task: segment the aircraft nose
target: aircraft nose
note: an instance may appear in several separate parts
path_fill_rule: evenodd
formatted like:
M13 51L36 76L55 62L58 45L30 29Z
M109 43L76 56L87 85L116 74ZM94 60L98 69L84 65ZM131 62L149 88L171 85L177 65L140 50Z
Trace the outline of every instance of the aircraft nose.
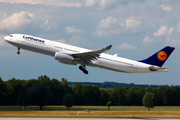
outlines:
M9 41L10 39L10 37L8 36L6 36L4 37L5 41Z

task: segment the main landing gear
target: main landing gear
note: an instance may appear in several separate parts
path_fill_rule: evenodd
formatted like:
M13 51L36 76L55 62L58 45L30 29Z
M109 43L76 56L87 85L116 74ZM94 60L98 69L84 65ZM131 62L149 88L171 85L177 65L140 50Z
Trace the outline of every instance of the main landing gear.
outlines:
M20 48L18 46L17 50L18 49L17 53L19 56L20 52Z
M88 70L87 72L85 65L81 65L80 67L79 65L79 69L85 73L86 74L88 74Z

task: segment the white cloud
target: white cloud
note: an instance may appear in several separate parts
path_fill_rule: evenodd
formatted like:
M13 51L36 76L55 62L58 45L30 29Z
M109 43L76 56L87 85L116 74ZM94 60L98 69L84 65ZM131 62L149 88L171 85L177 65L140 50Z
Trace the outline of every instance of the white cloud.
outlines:
M69 37L68 41L65 43L71 44L69 45L82 46L84 47L85 46L91 46L92 48L92 43L91 42L86 40L87 38L84 37L80 35L72 35L72 37Z
M178 27L178 32L180 32L180 22L179 20Z
M55 5L63 7L72 7L81 8L82 6L82 4L80 3L60 3L56 4L57 3L51 5Z
M122 31L126 32L127 34L131 33L135 33L141 31L142 29L143 23L142 22L137 20L133 18L129 18L124 21L119 23L119 24L121 27Z
M5 44L5 40L4 39L5 35L1 35L0 33L0 46L3 46Z
M114 7L120 4L122 2L119 0L84 0L84 4L86 7L90 7L94 9L103 10L110 7Z
M0 0L0 2L11 3L21 3L34 4L40 4L44 3L40 0Z
M176 4L180 1L178 0L160 0L161 3L170 4Z
M108 17L105 19L101 20L101 21L98 25L99 28L104 28L108 29L114 27L116 24L117 26L117 19L112 17Z
M63 37L63 39L58 40L54 40L57 42L64 43L66 43L66 41Z
M3 12L0 12L0 20L3 19L7 17L7 13Z
M83 42L85 39L85 38L79 35L72 35L74 36L70 37L68 43L74 45L81 45L85 43Z
M84 2L85 6L89 7L93 7L98 6L101 2L101 0L85 0Z
M22 29L23 26L26 26L31 23L35 16L34 14L24 11L22 11L18 13L14 13L10 16L4 19L0 20L0 26L1 24L0 29L1 30L9 30L13 31L14 30L18 30Z
M33 28L37 30L37 29L42 28L44 30L49 30L53 27L54 27L53 25L49 23L49 21L40 16L38 16L32 13L25 11L21 11L21 12L11 14L13 15L8 16L5 18L0 20L0 30L5 31L20 31L25 30L25 28L31 29Z
M151 43L155 41L155 39L149 39L149 36L147 36L142 40L143 44L146 44Z
M96 33L98 37L102 37L107 36L108 32L109 31L105 30L100 29L96 31Z
M65 7L74 7L78 8L82 7L82 4L81 3L67 2L63 0L52 0L54 1L46 0L0 0L0 2L3 2L7 3L8 2L13 4L14 3L19 3L34 4L40 4L51 5Z
M84 0L84 6L89 7L93 9L103 10L111 8L114 8L121 5L122 4L127 4L131 2L142 2L142 0Z
M125 24L126 27L129 28L134 28L139 26L143 23L141 21L137 21L134 19L126 19Z
M173 27L171 27L168 32L169 35L172 35L173 33Z
M174 8L166 6L162 5L161 4L161 8L165 11L169 12Z
M121 27L121 31L127 34L136 33L141 31L143 27L144 24L140 21L137 20L133 18L129 18L124 21L119 23L119 24Z
M117 19L110 16L110 17L105 18L107 19L103 19L98 23L97 27L96 34L98 37L103 37L108 36L112 34L116 34L119 33L119 29L118 26L119 28L118 21Z
M77 29L73 26L67 26L66 29L66 33L72 33L70 34L75 33L79 33L83 32L79 29Z
M98 23L96 33L98 37L103 37L108 36L113 34L128 33L126 34L133 33L141 31L142 22L131 18L126 19L124 22L119 22L116 18L110 17L105 18L107 19L103 19Z
M98 37L103 37L117 34L121 32L119 29L117 29L113 28L115 29L103 30L105 29L100 29L96 30L96 33Z
M180 41L179 37L175 36L167 36L165 41L167 45L174 46L180 46Z
M123 43L118 47L119 49L128 50L137 49L137 47L124 42L125 43Z
M167 26L161 26L161 27L157 32L153 33L153 36L158 36L156 37L167 35L165 34L172 35L173 31L173 27L171 27L168 31Z

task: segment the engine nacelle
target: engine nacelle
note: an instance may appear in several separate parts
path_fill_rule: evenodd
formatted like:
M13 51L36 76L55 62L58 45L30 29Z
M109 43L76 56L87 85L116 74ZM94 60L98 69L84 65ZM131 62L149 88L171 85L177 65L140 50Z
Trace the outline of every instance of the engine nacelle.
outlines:
M75 65L78 63L74 63L74 58L71 56L70 56L67 54L59 52L56 52L55 55L55 59L62 63L66 64Z

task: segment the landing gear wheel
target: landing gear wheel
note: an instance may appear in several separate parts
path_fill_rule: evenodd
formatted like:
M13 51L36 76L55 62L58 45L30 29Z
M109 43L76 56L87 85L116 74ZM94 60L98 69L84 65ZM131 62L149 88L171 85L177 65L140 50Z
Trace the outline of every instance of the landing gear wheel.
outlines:
M82 71L86 74L88 74L88 71L86 70Z
M79 68L82 72L83 71L83 67L81 66L79 66Z
M20 52L20 51L18 51L17 53L19 56Z
M88 74L88 72L85 68L85 66L79 66L79 68L82 72L83 70L83 73Z
M18 49L17 53L19 56L20 52L20 48L18 46L17 50Z

